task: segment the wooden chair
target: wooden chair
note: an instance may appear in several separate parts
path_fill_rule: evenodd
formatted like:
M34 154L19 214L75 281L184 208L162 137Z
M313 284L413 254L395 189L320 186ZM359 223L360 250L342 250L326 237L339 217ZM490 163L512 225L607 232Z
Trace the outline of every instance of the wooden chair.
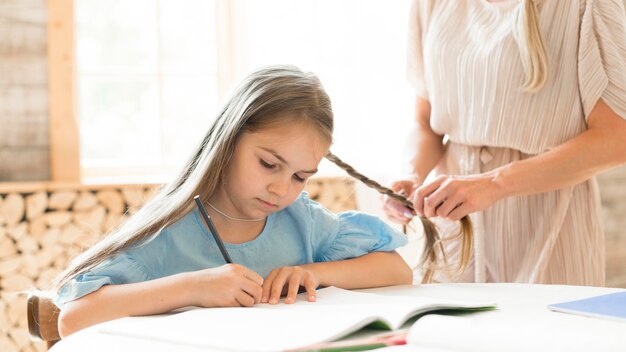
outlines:
M55 343L61 339L58 328L58 319L60 311L53 302L51 296L42 291L33 291L28 294L27 305L28 328L31 340L38 341L45 341L48 348L52 347Z

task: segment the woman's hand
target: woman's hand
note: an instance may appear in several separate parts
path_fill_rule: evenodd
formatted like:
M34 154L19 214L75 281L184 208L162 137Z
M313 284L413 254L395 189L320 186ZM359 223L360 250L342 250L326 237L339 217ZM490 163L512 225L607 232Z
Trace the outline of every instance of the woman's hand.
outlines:
M408 224L412 220L415 215L412 211L403 205L397 200L386 195L382 195L383 210L390 220L397 222L404 225ZM391 188L394 192L406 195L410 199L409 195L413 194L420 184L417 179L407 179L394 182Z
M242 306L249 307L261 301L263 278L255 272L245 267L235 264L227 264L219 267L206 269L188 273L191 281L188 291L190 295L190 304L205 307L237 307Z
M319 285L319 280L317 276L313 271L301 266L287 266L272 270L263 283L262 292L262 298L260 302L274 304L278 303L282 295L286 295L285 302L287 304L295 303L296 296L301 285L304 287L308 296L308 301L313 302L316 300L316 289Z
M463 176L440 175L432 182L418 188L413 195L412 199L415 211L421 216L446 218L453 221L457 221L468 214L488 208L498 200L503 197L501 189L496 182L497 173L491 172L491 173Z

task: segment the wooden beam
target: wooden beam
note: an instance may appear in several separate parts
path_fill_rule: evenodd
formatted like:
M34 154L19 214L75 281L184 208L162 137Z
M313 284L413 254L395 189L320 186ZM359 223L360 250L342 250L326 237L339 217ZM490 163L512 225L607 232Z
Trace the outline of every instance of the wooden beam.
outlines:
M76 111L74 26L74 0L47 0L48 22L49 101L50 151L51 175L52 181L73 182L80 182L80 157L79 132Z

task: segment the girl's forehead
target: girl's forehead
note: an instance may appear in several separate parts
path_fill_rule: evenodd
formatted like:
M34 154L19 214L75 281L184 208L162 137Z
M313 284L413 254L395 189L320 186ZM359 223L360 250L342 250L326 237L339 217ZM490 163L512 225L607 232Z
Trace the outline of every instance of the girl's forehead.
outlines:
M251 147L268 150L278 154L287 159L297 160L298 159L319 162L328 151L330 143L317 129L309 124L299 123L288 123L290 124L278 125L263 129L250 133L245 133L242 137L241 141Z
M294 139L304 139L315 140L320 144L330 144L326 137L314 126L310 123L304 122L284 122L286 123L276 124L259 130L252 133L258 140L268 143L279 143Z

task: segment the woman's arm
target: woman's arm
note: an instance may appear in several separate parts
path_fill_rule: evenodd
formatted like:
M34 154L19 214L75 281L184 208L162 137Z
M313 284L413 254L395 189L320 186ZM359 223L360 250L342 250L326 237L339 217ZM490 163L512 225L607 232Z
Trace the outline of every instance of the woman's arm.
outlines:
M260 301L261 297L263 279L256 273L244 267L233 264L228 264L220 267L179 274L144 282L118 285L106 285L94 292L64 305L59 316L59 330L61 337L65 337L77 331L98 323L128 316L134 316L164 313L180 307L191 306L213 307L218 306L251 306Z
M611 110L605 102L600 99L588 118L588 130L574 138L545 153L524 160L511 163L482 174L466 176L440 176L432 183L422 186L415 192L414 205L417 212L428 217L438 216L456 220L470 213L488 208L497 200L508 197L540 193L562 188L580 183L605 170L626 163L626 121Z
M444 154L443 136L436 134L430 127L430 102L420 97L416 97L415 106L415 125L410 134L409 139L409 145L411 156L411 179L396 181L391 188L396 192L403 192L407 195L412 194L416 188L422 184L427 176L437 164ZM383 209L387 216L392 220L399 223L406 224L412 220L413 216L403 205L389 197L383 196Z
M421 184L432 170L438 164L444 153L443 136L435 133L430 126L430 102L420 97L416 97L415 108L415 128L411 135L411 140L410 150L412 153L411 164L412 172L417 181Z
M368 288L412 283L413 274L411 269L400 255L396 251L390 252L372 252L356 258L338 261L312 263L299 266L285 267L273 270L264 281L261 302L278 303L282 294L286 294L285 303L294 303L299 287L303 286L308 294L309 301L315 301L315 291L318 286L333 286L348 289Z

